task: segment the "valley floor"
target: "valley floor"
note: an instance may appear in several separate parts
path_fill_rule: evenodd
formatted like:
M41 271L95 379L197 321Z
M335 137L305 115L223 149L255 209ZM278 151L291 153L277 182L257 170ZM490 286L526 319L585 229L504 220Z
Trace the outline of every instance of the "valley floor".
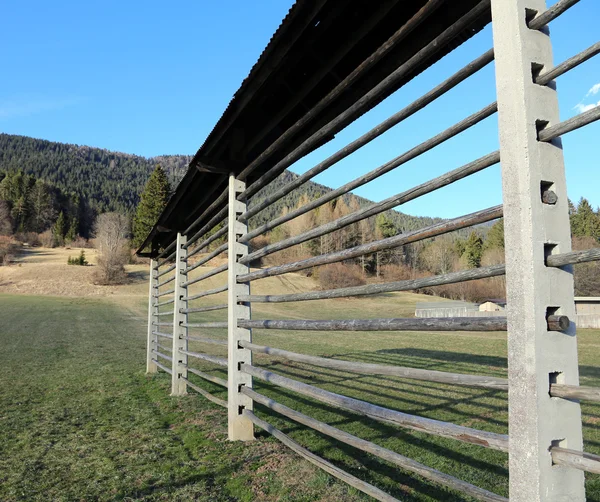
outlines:
M66 256L79 250L35 250L30 251L17 263L0 270L0 501L142 500L209 501L367 501L367 497L331 479L264 434L257 433L258 441L243 444L226 441L226 412L193 393L178 399L170 398L168 375L145 376L147 266L130 265L131 284L117 287L92 286L91 277L94 267L66 266ZM504 333L422 333L280 332L255 330L255 343L322 356L457 372L506 376L506 338ZM255 364L326 389L410 413L495 432L507 433L506 392L451 386L387 377L370 377L303 365L264 356L255 358ZM290 407L496 493L507 495L508 474L505 454L382 424L308 400L271 385L256 381L255 389ZM310 450L405 501L470 500L279 417L257 405L257 412ZM310 303L256 305L254 318L305 318L398 317L411 315L422 296L403 293L371 298ZM600 386L600 331L584 330L579 333L581 384ZM261 294L307 290L315 287L310 277L294 276L257 282L255 291ZM586 451L600 454L600 404L582 406ZM600 502L600 475L587 475L588 501ZM194 382L222 398L224 390L198 379ZM221 350L197 343L190 349L223 355ZM224 311L204 313L202 320L223 320ZM223 371L194 363L198 368L223 377ZM225 338L224 330L212 330L207 336ZM215 287L224 278L217 276L205 287ZM74 291L88 291L87 297Z

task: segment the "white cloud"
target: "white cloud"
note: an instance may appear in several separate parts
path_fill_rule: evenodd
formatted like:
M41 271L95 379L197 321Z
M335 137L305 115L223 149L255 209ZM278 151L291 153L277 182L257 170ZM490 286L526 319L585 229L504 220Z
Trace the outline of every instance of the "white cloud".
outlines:
M586 97L588 97L597 94L599 91L600 93L600 83L597 83L590 89L586 95Z
M600 106L600 100L598 103L586 104L581 103L577 104L574 108L578 113L583 113L590 110L596 108L594 107Z
M0 119L8 119L18 117L34 115L40 113L62 109L79 104L82 100L76 97L69 98L48 99L30 98L20 98L9 100L0 101Z

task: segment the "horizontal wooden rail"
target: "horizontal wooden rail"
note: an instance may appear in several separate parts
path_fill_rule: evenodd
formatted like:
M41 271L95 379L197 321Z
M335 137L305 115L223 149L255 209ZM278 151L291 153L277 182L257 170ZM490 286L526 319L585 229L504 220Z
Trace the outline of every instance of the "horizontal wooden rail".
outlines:
M547 85L549 82L573 69L586 61L600 53L600 42L597 42L585 50L559 64L550 70L539 75L535 80L538 85Z
M215 305L211 306L194 308L180 309L180 313L194 313L212 311L218 310L227 309L228 305L226 304L222 304L218 305Z
M155 316L159 317L162 316L172 316L173 314L173 312L172 311L169 311L165 312L160 312L155 314Z
M337 188L324 194L320 197L309 202L303 206L269 222L246 234L240 238L240 242L246 242L270 229L289 221L374 180L421 155L466 130L494 114L497 110L497 104L493 103L442 132L364 175ZM480 166L468 164L472 172L468 171L461 177L462 170L451 172L416 188L417 193L411 197L412 189L380 203L381 207L391 208L460 179L495 164L499 161L499 152L495 161L484 157L488 162ZM301 234L303 238L298 242L303 242L345 226L337 227L334 221ZM298 240L299 235L262 248L285 249L289 241ZM387 207L395 198L402 201ZM440 184L434 188L428 185L436 183ZM322 229L322 227L336 227L329 230ZM451 181L452 176L460 176ZM350 219L348 214L345 219Z
M239 346L255 352L284 358L293 361L336 370L369 375L383 375L416 380L428 381L454 385L459 385L490 388L500 390L508 390L508 380L504 378L476 375L463 374L397 366L375 364L341 360L301 354L288 351L260 345L245 341L239 341Z
M156 350L152 350L152 353L169 361L172 361L172 357L169 356L161 353Z
M241 283L263 278L297 271L321 265L338 262L388 249L394 248L461 229L501 218L503 214L502 205L494 207L434 224L405 234L401 234L339 251L317 256L287 264L262 269L238 276L237 280ZM267 248L263 248L257 252L249 254L246 258L254 255L254 259L276 251L263 251ZM290 243L287 247L291 247L295 243Z
M226 358L219 357L206 354L193 352L189 351L180 350L180 352L189 356L209 362L222 366L227 367L228 363Z
M175 263L168 268L162 272L157 275L157 278L159 278L174 270L176 266Z
M426 59L434 56L444 46L482 15L489 11L489 0L480 3L451 26L443 32L369 91L365 95L312 135L263 175L240 195L240 199L244 198L248 199L287 168L302 157L310 152L326 138L342 130L347 125L367 111L391 91L396 90L401 81L416 70ZM290 134L295 134L296 130L304 125L305 121L310 120L314 114L319 112L320 103L329 98L325 97L321 102L314 107L264 151L245 169L240 174L240 179L245 179L249 174L272 154L281 142L286 141Z
M552 383L550 386L550 396L555 397L577 400L583 400L600 402L600 388L596 387L583 386Z
M214 258L226 251L227 251L228 247L228 243L225 243L205 257L200 260L194 264L186 268L186 274L193 270L203 265Z
M165 301L156 303L154 306L157 307L163 306L169 304L174 303L174 299L170 299Z
M400 502L399 500L391 496L370 484L363 481L350 474L311 452L294 441L282 432L263 420L259 419L254 413L246 409L242 413L257 426L269 433L302 457L334 477L343 481L349 485L367 494L377 500L384 502Z
M152 325L157 326L161 326L165 327L172 326L172 323L170 322L153 322Z
M152 362L158 367L169 374L172 374L172 370L158 361L157 359L152 359Z
M267 329L317 331L478 331L507 331L507 322L505 317L450 317L448 318L395 318L324 320L238 320L238 327L250 329ZM198 326L202 327L218 327L216 326ZM203 324L218 324L216 323L199 323Z
M592 249L581 251L574 251L548 256L546 259L546 265L553 267L561 267L563 266L600 260L600 248L592 248Z
M157 298L170 294L174 293L174 289L170 289L170 290L165 291L156 295L156 299Z
M508 436L479 430L427 418L412 415L368 403L364 401L337 394L311 385L300 382L254 366L243 363L239 366L241 370L259 379L339 408L366 416L381 422L403 427L429 434L451 438L460 441L506 452L508 451Z
M195 300L200 298L217 294L228 291L228 287L229 286L225 285L220 287L204 291L197 294L182 298L183 301L190 301Z
M218 345L227 346L227 340L221 340L203 337L193 336L187 336L182 338L192 341L196 341L204 343Z
M157 255L157 259L165 257L175 246L177 244L174 242L170 244L167 247ZM168 262L168 257L167 259L157 263L157 268L162 266L167 260Z
M558 447L552 447L550 450L553 463L559 465L565 466L592 473L600 474L600 456L575 450Z
M417 474L428 480L469 495L475 499L487 502L508 502L505 498L427 466L393 451L362 439L310 417L277 402L243 385L241 392L260 404L288 418L360 450L369 453L395 465L409 472Z
M239 295L238 300L243 302L260 303L275 303L316 300L358 296L379 294L383 293L414 290L424 288L505 275L505 265L492 265L494 266L483 267L422 278L367 285L299 293L294 293L278 295Z
M183 323L182 325L183 327L192 328L207 328L211 329L216 328L227 328L229 324L225 321L221 321L223 322L212 322L190 323Z
M177 251L173 251L160 262L158 263L158 267L160 267L170 262L175 256ZM175 245L175 240L173 243L169 245L166 249L172 249ZM159 257L164 253L163 251Z
M188 371L206 380L227 388L228 386L227 380L203 372L189 366L186 366Z
M484 54L467 65L458 72L424 95L406 107L379 124L363 135L295 179L258 203L252 206L238 218L241 222L247 222L250 218L322 172L326 170L389 130L426 106L493 61L494 57L493 49L491 49Z
M222 407L227 408L228 406L227 402L215 396L196 385L184 377L180 377L186 384L188 386L212 402Z
M157 336L166 338L171 339L173 339L173 335L171 334L164 333L157 331L152 331L152 335L153 334Z
M172 352L172 348L166 347L157 343L156 345L158 349L167 350L165 351Z
M577 115L567 120L545 128L538 133L538 137L539 141L547 142L560 136L590 124L595 121L600 120L600 106L597 107Z
M188 248L192 244L212 230L219 224L225 221L228 213L226 206L220 210L198 231L188 240L187 245ZM209 207L199 218L199 220L203 218L204 215L208 215L215 209L212 209L220 206L223 202L227 200L227 188ZM207 245L206 241L194 249L188 256L196 254L201 249ZM213 241L217 239L214 235L207 238L207 241L211 239ZM227 224L226 226L223 228L227 228Z
M184 287L192 285L207 279L225 271L228 269L228 264L226 263L198 277L188 281L182 283L182 287Z
M213 242L223 236L227 234L228 228L227 224L225 226L207 238L192 250L188 254L188 259L207 247Z
M554 5L538 15L528 23L529 28L539 30L558 17L571 7L579 2L579 0L560 0L554 4Z
M175 275L174 275L171 277L170 278L158 283L157 287L159 288L175 280Z

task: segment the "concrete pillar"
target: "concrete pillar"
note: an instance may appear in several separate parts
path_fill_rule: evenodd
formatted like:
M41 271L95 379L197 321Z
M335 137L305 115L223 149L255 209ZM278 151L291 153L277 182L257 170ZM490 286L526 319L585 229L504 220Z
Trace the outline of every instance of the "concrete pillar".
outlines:
M571 268L558 269L545 266L545 255L571 251L567 195L561 142L544 143L537 140L539 130L559 122L558 103L554 83L542 87L534 83L534 76L554 66L549 31L528 29L527 21L546 10L545 0L492 0L493 35L494 39L505 228L508 334L509 395L509 493L511 502L563 501L576 502L585 500L583 471L553 465L549 450L553 445L582 450L582 432L579 403L549 396L550 381L578 385L577 342L574 323L564 332L548 331L546 317L551 314L566 315L574 321L573 281ZM542 192L551 190L559 197L555 204L543 203Z
M187 384L182 378L187 379L187 355L182 353L181 350L187 351L188 347L188 328L181 325L187 322L188 315L180 311L187 309L187 300L182 300L187 297L187 286L182 286L187 280L187 249L183 247L187 244L187 236L178 233L176 245L175 266L173 326L172 363L172 385L171 396L178 396L187 394Z
M152 361L153 357L152 350L156 349L157 339L156 335L153 335L153 331L157 328L153 324L158 318L156 315L158 308L156 305L157 301L158 287L158 280L157 276L158 272L157 261L153 259L150 261L149 280L148 311L147 347L147 358L146 373L155 373L158 371L158 367Z
M239 259L248 254L248 246L238 242L238 238L247 232L247 225L237 221L238 216L246 211L246 203L237 200L237 196L245 190L245 183L236 179L232 173L229 178L228 247L228 436L229 440L250 440L254 439L253 423L242 414L243 409L253 410L253 400L239 392L242 385L252 388L252 377L240 371L239 367L241 363L252 364L252 355L251 351L239 347L238 342L242 340L251 341L252 336L251 330L236 327L238 319L251 319L251 313L250 304L238 302L238 295L250 295L250 284L237 284L237 276L248 273L249 267L239 263Z

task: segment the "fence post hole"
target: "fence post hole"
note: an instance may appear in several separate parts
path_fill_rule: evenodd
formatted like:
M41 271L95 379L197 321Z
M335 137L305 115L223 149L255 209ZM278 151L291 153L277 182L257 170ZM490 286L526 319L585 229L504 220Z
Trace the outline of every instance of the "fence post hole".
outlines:
M182 325L187 323L187 313L181 313L180 310L187 308L187 300L182 300L187 297L187 286L182 286L187 280L187 251L184 247L187 242L187 236L177 233L175 265L173 325L172 364L172 386L171 395L176 396L185 395L187 391L186 381L182 379L187 379L187 355L181 352L181 350L187 351L188 345L187 334L188 328Z
M149 291L148 314L147 347L147 356L146 373L154 373L158 372L158 368L153 361L152 349L156 349L157 337L152 332L157 328L152 324L156 322L158 318L155 314L159 311L157 305L158 281L157 275L158 273L157 261L153 259L150 261L149 278Z
M558 103L554 82L541 86L533 82L537 75L552 68L552 47L547 26L539 30L528 28L529 21L546 10L545 0L492 0L493 35L494 40L505 229L508 333L509 403L509 492L511 502L565 501L578 502L585 500L583 472L563 466L553 465L550 449L554 445L582 451L582 432L580 406L577 402L549 396L549 386L552 378L563 384L578 385L577 341L573 322L564 330L554 330L547 320L551 316L565 316L574 320L573 280L571 267L555 268L545 266L547 255L571 251L568 205L561 140L540 141L538 134L546 127L559 123ZM542 193L550 187L556 196L550 204Z
M237 276L249 273L249 266L239 263L239 259L248 254L248 245L237 242L239 238L247 232L247 225L238 221L239 215L245 212L247 208L246 201L237 201L237 196L245 190L246 186L244 182L236 179L234 174L230 174L229 178L228 217L228 436L229 440L250 440L254 439L253 423L243 413L244 409L253 411L253 400L241 392L241 386L252 388L252 377L242 372L240 368L241 364L252 364L252 351L240 347L238 341L252 341L251 329L238 328L237 323L239 319L249 320L251 316L250 303L237 301L240 295L249 295L250 291L249 283L238 284Z

